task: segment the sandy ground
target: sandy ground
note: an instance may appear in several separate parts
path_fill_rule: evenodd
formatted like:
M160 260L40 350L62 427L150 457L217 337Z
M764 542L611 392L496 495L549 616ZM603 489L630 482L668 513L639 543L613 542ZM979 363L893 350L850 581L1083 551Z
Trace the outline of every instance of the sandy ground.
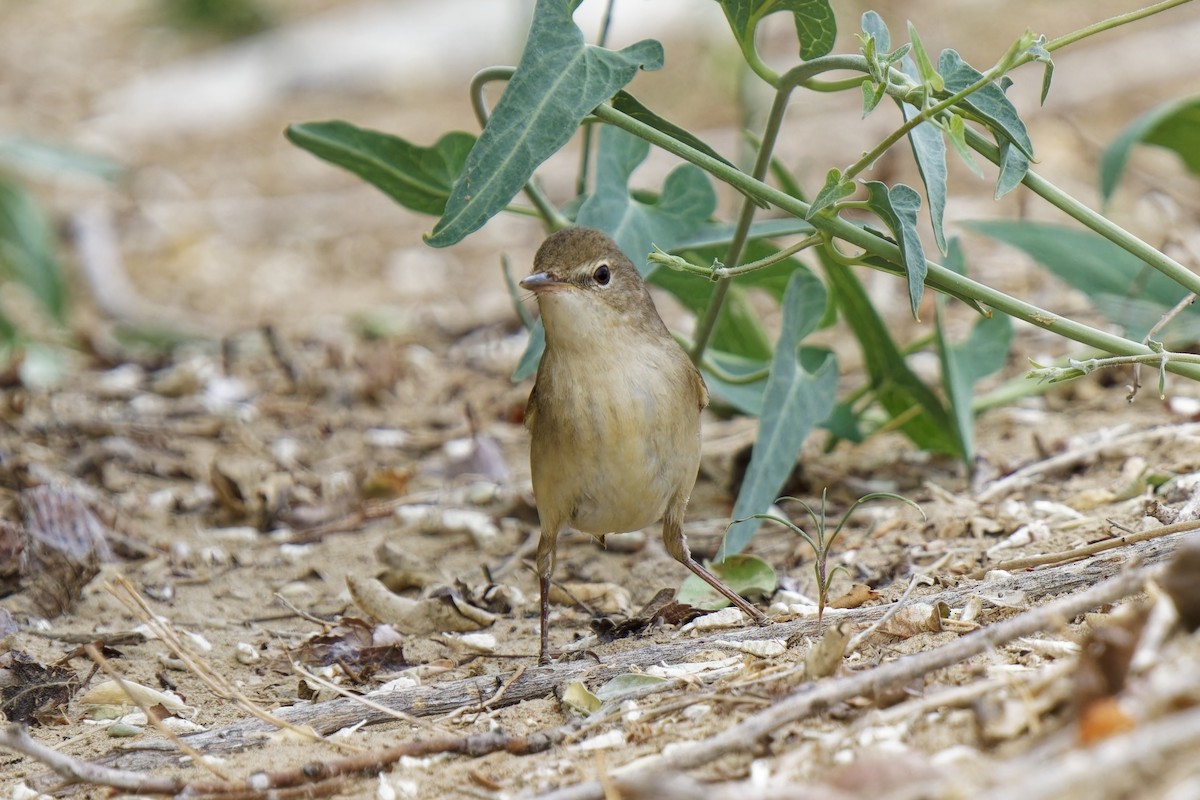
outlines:
M530 386L508 380L525 342L498 268L503 253L523 272L542 235L534 222L500 217L452 250L429 250L419 238L434 222L395 208L383 195L287 144L281 132L289 122L340 117L427 144L447 129L473 129L464 83L477 68L516 60L528 3L498 2L485 13L428 4L264 3L279 26L256 38L228 45L164 25L159 4L129 0L96 5L52 0L8 4L0 14L0 130L99 151L127 167L115 185L84 177L35 176L30 183L61 225L75 304L71 330L86 344L53 387L9 385L4 391L1 476L12 520L31 486L54 482L85 501L117 536L131 539L65 616L0 640L46 665L71 652L78 640L134 630L140 621L103 586L124 577L169 624L203 639L202 659L252 700L270 709L334 696L293 672L293 658L358 692L397 676L433 686L533 665L537 648L536 584L528 567L509 559L535 529L521 411ZM897 600L914 572L930 573L936 590L962 584L979 567L1110 537L1109 520L1140 530L1153 476L1189 475L1200 470L1194 433L1118 440L1120 436L1186 423L1196 387L1172 379L1169 404L1146 392L1125 403L1126 374L1092 378L981 416L977 478L890 435L823 453L819 436L809 443L792 491L814 501L825 486L839 512L866 490L898 491L918 502L926 515L883 505L859 516L838 541L835 597L861 582L879 593L871 605ZM756 790L821 782L851 797L912 785L940 771L961 792L1003 791L1021 757L1069 740L1076 721L1070 702L1035 703L1029 677L1068 668L1081 640L1104 621L1079 619L924 678L915 695L1012 675L1009 693L1027 698L1021 725L990 728L978 702L895 715L887 721L866 697L844 703L690 775L703 781L757 780ZM604 776L620 764L717 733L802 686L808 639L767 660L706 646L689 660L740 664L711 670L539 755L436 756L404 761L384 778L348 777L337 790L343 796L457 797L512 797ZM1131 118L1192 86L1194 71L1170 44L1200 23L1188 7L1130 30L1099 37L1061 53L1051 103L1038 110L1032 71L1014 89L1049 179L1094 205L1096 153ZM618 45L649 35L665 40L668 69L638 78L637 95L728 153L738 150L735 62L716 3L706 3L683 23L660 9L614 30ZM383 575L408 586L405 596L447 585L476 600L497 591L494 650L479 652L442 632L405 636L398 651L373 652L357 670L323 664L310 639L342 616L360 617L345 580ZM953 44L973 63L987 63L1027 26L1052 36L1131 7L1131 3L1005 3L958 3L954 15L929 2L876 6L897 32L910 17L931 49ZM685 576L651 532L605 552L581 534L562 538L557 578L584 586L619 585L609 616L631 613ZM1140 153L1110 213L1137 233L1194 261L1196 184L1161 154ZM806 186L889 130L882 114L860 124L855 99L817 97L793 108L780 156ZM500 731L519 736L562 725L574 715L550 692L541 698L368 727L344 740L369 752L402 741ZM686 530L695 552L712 555L732 508L734 461L753 440L753 421L710 416L704 420L705 455ZM213 731L247 715L169 657L160 640L135 639L107 653L112 669L131 681L176 690L196 724ZM1012 253L968 239L973 275L1061 313L1102 324L1082 300ZM112 738L78 697L31 733L68 756L90 759L158 737ZM220 769L232 777L344 757L346 745L276 742L226 757ZM994 204L987 187L956 167L950 218L1057 218L1020 193ZM752 545L795 593L813 595L811 553L789 532L766 528ZM1020 467L1101 441L1120 442L1046 479L980 503L989 482ZM842 675L949 643L960 631L872 637L844 666ZM1021 325L1009 366L984 389L1019 378L1027 362L1077 350ZM901 341L924 332L907 314L893 278L866 276ZM1193 660L1195 646L1186 636L1163 645L1160 668L1140 675L1142 697ZM1195 765L1157 770L1136 796L1184 797L1200 776ZM554 646L589 640L591 615L577 606L555 607ZM0 750L0 791L45 780L41 765ZM672 626L589 648L604 658L681 637ZM558 200L570 193L571 154L550 161L545 185ZM129 349L127 332L186 338L173 350ZM976 622L997 623L1032 604L987 602ZM857 352L839 347L846 391L863 381ZM1050 796L1134 796L1117 781ZM788 28L772 25L765 47L783 61ZM668 298L658 298L669 323L684 330L692 323ZM907 175L899 156L878 167L889 180ZM654 158L641 176L653 183L672 162ZM697 103L686 97L697 81L717 88ZM617 796L673 796L665 789L627 789ZM1187 706L1198 691L1194 681L1172 695ZM0 603L19 615L28 599L16 594ZM838 9L845 29L859 11Z

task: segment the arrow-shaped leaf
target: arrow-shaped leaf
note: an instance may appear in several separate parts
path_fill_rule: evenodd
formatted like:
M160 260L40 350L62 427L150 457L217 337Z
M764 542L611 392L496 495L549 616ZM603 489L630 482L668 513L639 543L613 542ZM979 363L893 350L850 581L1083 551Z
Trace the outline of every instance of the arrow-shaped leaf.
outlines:
M815 276L804 270L795 272L789 281L783 300L783 327L775 349L765 390L759 431L743 483L734 507L733 519L741 519L766 511L778 495L795 464L802 445L809 432L828 417L833 407L838 375L835 355L828 353L816 365L801 361L799 346L804 337L818 326L823 318L828 297L825 288ZM744 549L757 529L759 520L747 520L729 527L717 560Z
M437 216L442 214L454 182L460 173L476 138L466 132L451 132L444 135L432 147L422 147L390 134L360 128L345 121L329 121L294 124L285 130L289 141L323 159L354 173L385 193L402 206L414 211Z
M827 54L832 49L836 35L836 21L828 0L719 0L733 32L743 52L751 52L754 47L755 32L760 21L767 15L778 12L791 12L799 38L801 59L808 60Z
M981 87L963 99L962 103L973 111L992 129L1015 145L1030 160L1034 160L1033 147L1026 128L1015 107L996 83L992 82ZM938 72L943 78L946 92L953 94L971 86L983 78L983 74L965 62L955 50L947 49L940 54L938 62Z
M918 317L918 309L924 288L924 283L928 267L917 229L917 215L920 205L920 196L915 190L904 184L898 184L890 188L878 181L867 181L863 183L868 190L868 206L888 225L898 242L904 261L908 285L911 308L914 317Z
M644 40L619 51L588 45L572 18L573 5L559 0L538 0L524 52L482 135L472 149L443 214L426 242L439 247L456 243L503 209L528 181L537 167L570 139L585 116L627 84L640 69L658 69L663 63L663 49L656 40Z

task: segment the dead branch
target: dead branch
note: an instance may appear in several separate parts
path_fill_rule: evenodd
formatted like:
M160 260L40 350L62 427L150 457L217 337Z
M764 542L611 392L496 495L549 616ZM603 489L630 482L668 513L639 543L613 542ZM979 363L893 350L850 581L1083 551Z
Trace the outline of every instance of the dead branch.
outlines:
M1036 753L1013 760L1003 768L1004 779L991 791L979 797L983 800L1020 797L1024 800L1046 800L1063 797L1137 796L1144 787L1147 776L1168 774L1172 765L1194 765L1195 754L1200 746L1200 708L1194 708L1140 725L1127 733L1110 737L1089 748L1082 748L1054 755L1052 763L1048 764Z
M649 761L641 761L634 769L618 769L609 775L618 789L627 781L636 785L652 773L678 771L699 767L727 754L746 751L779 728L818 713L834 704L860 696L870 696L985 652L1011 640L1057 626L1095 607L1118 600L1140 591L1156 567L1144 566L1127 570L1077 594L1072 594L970 634L933 650L907 656L843 678L806 684L788 698L705 740L686 744ZM541 795L541 800L603 800L605 790L599 781L590 781Z
M1106 451L1163 438L1179 439L1190 436L1200 435L1200 422L1182 425L1167 425L1122 435L1060 454L1026 466L994 482L976 498L979 503L995 502L1014 492L1035 484L1049 476L1075 467L1089 459L1102 455Z
M110 768L82 761L61 753L34 740L21 725L13 723L0 730L0 745L14 751L35 759L48 767L69 784L82 783L107 786L129 792L149 794L177 794L184 784L179 779Z
M1111 549L1166 536L1200 529L1200 520L1190 520L1108 539L1067 550L1010 560L980 569L971 576L977 579L983 578L987 571L993 570L1012 571L1079 560Z
M21 726L12 724L0 731L0 745L29 756L48 766L69 784L82 783L144 794L171 795L186 794L190 799L210 796L231 800L243 797L261 797L270 790L273 797L285 797L278 791L304 787L301 797L329 791L328 782L336 781L338 787L342 778L377 773L405 757L422 757L442 753L458 754L476 757L499 751L520 755L541 752L565 738L575 723L565 726L524 736L512 736L500 731L406 743L380 751L327 761L311 761L296 769L254 772L243 780L191 781L181 778L158 777L134 771L114 769L82 761L49 748L33 740Z
M1031 603L1048 596L1067 595L1064 599L975 632L934 651L907 657L845 679L807 684L799 694L764 713L777 715L759 721L752 735L743 731L754 717L716 738L716 748L742 748L772 728L815 712L833 702L901 682L957 662L1009 640L1043 630L1094 607L1139 591L1149 566L1167 560L1184 539L1197 534L1181 533L1131 544L1121 554L1021 573L984 583L973 581L921 598L927 602L942 602L957 608L974 596L1002 590L1022 592ZM761 639L766 635L761 628L749 628L647 645L598 663L591 658L542 666L528 666L520 676L512 673L476 677L404 690L374 699L389 709L417 716L445 714L466 706L477 706L483 697L495 708L547 696L574 679L596 684L635 668L663 662L676 663L719 640L738 641ZM322 736L362 722L372 724L393 719L388 714L364 707L352 699L341 698L318 704L282 709L274 714L292 725L310 726ZM196 749L207 754L227 753L264 743L263 733L274 729L262 720L248 719L226 727L184 737ZM118 764L126 770L159 770L179 756L175 750L146 750L136 752L116 751L100 759L101 764ZM817 620L807 618L774 624L769 635L797 640L818 634ZM846 618L865 625L887 613L892 604L843 612ZM715 753L694 752L699 743L673 755L669 767L679 758L710 759ZM1145 565L1137 571L1120 572L1124 566L1135 561ZM594 797L586 793L562 797Z

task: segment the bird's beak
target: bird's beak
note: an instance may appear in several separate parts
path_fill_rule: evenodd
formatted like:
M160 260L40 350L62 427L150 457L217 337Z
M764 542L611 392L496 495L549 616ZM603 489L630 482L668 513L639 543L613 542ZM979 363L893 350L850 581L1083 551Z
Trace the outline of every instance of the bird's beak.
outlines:
M570 285L570 284L555 278L547 272L539 272L528 276L520 281L519 286L523 289L532 291L536 293L551 292L564 288Z

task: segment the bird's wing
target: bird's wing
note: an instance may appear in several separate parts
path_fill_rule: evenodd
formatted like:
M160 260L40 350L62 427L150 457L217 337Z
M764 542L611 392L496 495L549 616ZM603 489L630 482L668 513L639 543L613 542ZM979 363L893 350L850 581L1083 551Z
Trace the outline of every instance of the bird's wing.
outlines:
M525 409L523 422L526 429L532 432L536 423L535 421L537 414L537 394L538 386L536 382L530 393Z
M695 394L697 398L699 409L703 410L709 404L709 395L706 384L700 372L693 366L688 365L692 367L689 371L691 380Z

